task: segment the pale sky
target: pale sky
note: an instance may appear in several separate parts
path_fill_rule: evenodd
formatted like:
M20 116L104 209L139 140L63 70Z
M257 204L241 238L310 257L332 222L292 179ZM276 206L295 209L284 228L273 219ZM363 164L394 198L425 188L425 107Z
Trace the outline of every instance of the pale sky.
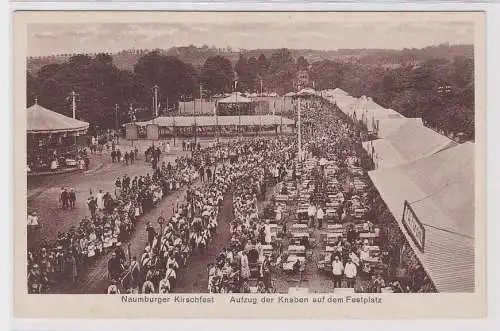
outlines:
M280 22L232 22L198 23L194 22L184 23L105 23L101 24L91 23L32 23L28 25L28 56L36 56L80 52L113 52L133 48L153 49L158 48L167 49L174 46L203 45L222 47L230 46L236 50L240 48L250 49L265 48L303 48L321 50L333 50L345 48L378 48L387 49L420 48L447 42L451 44L474 44L474 26L472 22L460 21L418 21L392 22L387 20L378 22L296 22L292 23Z

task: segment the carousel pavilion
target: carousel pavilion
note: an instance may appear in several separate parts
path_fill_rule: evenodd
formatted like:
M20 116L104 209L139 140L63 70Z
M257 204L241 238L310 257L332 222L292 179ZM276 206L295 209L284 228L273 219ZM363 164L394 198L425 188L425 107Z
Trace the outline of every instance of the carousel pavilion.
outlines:
M86 134L89 127L89 123L65 116L43 107L36 102L27 109L27 161L28 173L60 170L66 168L73 168L78 166L78 152L77 137Z

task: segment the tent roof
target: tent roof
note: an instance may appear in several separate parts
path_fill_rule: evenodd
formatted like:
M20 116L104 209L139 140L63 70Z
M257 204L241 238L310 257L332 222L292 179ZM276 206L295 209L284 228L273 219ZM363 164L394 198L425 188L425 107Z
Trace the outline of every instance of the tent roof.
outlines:
M395 148L390 142L385 139L378 139L371 141L363 142L363 148L371 155L373 145L373 151L375 152L374 159L377 168L382 168L398 166L407 162L404 158Z
M219 116L185 116L163 117L159 117L153 120L135 123L139 126L145 126L149 124L157 124L161 127L191 127L195 125L202 127L205 126L235 126L240 125L244 126L259 125L292 125L296 122L290 119L273 115L247 115L243 116Z
M363 146L368 152L372 153L372 144L375 154L375 160L377 168L393 167L420 159L457 145L457 143L446 137L424 126L420 120L414 120L406 121L391 132L383 139L379 139L364 143Z
M289 92L284 95L290 97L290 96L294 96L297 95L293 92Z
M243 96L236 93L234 93L229 96L225 98L218 100L218 103L249 103L253 101L248 98L244 97Z
M368 130L372 130L375 131L376 125L377 120L386 119L399 119L404 118L404 116L397 112L391 109L379 108L377 109L372 109L367 111L364 115L362 114L365 118L365 122L367 126Z
M407 121L396 130L388 135L387 139L395 148L398 152L407 162L415 160L455 145L457 144L450 139L426 127L421 123L417 121Z
M353 114L355 110L358 117L359 119L361 115L361 112L368 111L380 110L384 110L385 108L374 102L371 97L362 96L355 102L351 104L348 110L349 114Z
M344 96L336 96L333 98L340 110L346 114L348 114L348 110L352 104L356 102L357 100L356 98L348 95Z
M369 172L370 177L407 238L409 243L419 258L427 272L440 292L474 292L474 236L475 217L474 148L474 143L465 143L401 166L381 169ZM409 202L416 215L424 226L425 232L425 240L424 253L418 249L402 224L403 206L405 200Z
M378 126L378 138L385 138L390 134L395 131L405 123L408 121L414 121L423 125L422 119L420 118L409 118L401 117L399 118L387 118L379 119Z
M332 93L336 96L344 95L346 96L349 94L343 90L339 88L335 88Z
M45 133L68 132L82 132L89 128L89 123L68 117L43 107L38 104L35 104L28 108L27 109L27 131L30 133Z

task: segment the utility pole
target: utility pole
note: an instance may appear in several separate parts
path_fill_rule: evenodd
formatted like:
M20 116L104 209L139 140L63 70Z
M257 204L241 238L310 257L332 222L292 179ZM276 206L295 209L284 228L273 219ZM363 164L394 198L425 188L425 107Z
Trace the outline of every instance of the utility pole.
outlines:
M155 118L158 117L158 89L159 89L158 85L155 85L153 89L154 89L154 110Z
M299 94L298 96L297 108L298 112L298 148L299 162L302 162L302 145L301 126L301 98ZM299 82L298 89L298 93L300 93L300 84Z
M235 80L233 86L234 84L235 102L238 112L238 132L239 130L240 135L242 135L241 126L241 111L238 103L238 99L237 84L238 82L239 81Z
M194 109L194 139L195 147L196 149L197 139L197 115L196 108L196 104L195 102ZM202 96L202 86L200 83L199 87L200 97L200 112L202 112L202 105L203 101Z
M118 111L119 107L118 104L115 104L115 122L116 120L115 126L116 124L115 128L116 132L117 143L119 143L119 131L118 133L119 126L118 115Z
M129 106L129 116L131 120L134 125L135 130L136 129L135 124L136 119L135 114L132 103L130 103ZM134 146L134 139L131 139L131 145Z
M260 96L262 96L263 92L263 81L264 80L260 79Z
M73 91L70 93L72 108L72 115L73 119L76 119L76 97L77 95L75 91ZM38 103L38 99L36 97L35 99L35 103Z

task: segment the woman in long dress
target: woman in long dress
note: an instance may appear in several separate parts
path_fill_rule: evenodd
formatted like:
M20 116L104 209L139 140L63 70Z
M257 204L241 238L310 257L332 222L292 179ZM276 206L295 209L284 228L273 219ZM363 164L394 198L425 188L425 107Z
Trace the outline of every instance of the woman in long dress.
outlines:
M247 255L246 251L242 251L241 260L241 277L246 280L247 279L250 277L250 269Z
M265 239L266 244L270 244L271 242L272 236L271 231L271 227L268 220L265 225L264 227Z
M99 210L103 210L105 208L104 203L104 195L101 189L96 195L97 202L97 206Z

